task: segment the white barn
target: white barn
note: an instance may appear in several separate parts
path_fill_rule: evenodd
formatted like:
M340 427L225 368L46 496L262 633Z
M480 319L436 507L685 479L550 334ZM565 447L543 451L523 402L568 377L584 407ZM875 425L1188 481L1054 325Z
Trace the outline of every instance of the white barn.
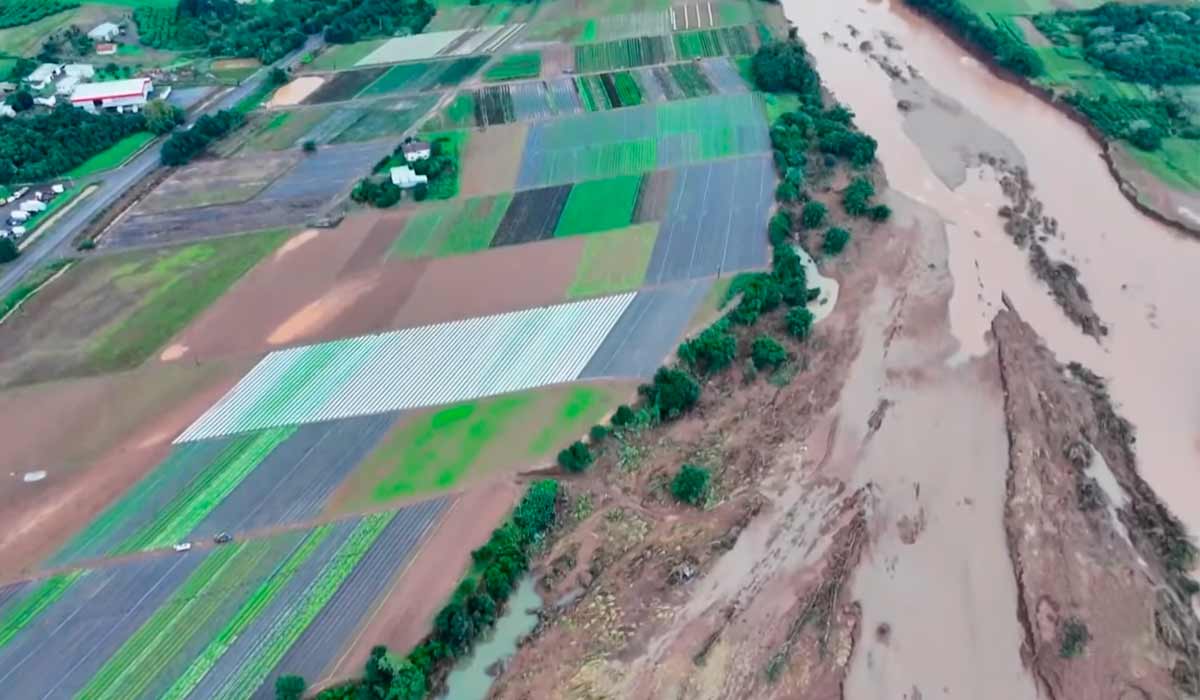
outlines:
M414 172L412 168L405 166L391 168L390 177L393 184L403 189L408 189L414 187L419 184L428 183L428 178L424 175L419 175Z
M133 79L81 84L76 87L70 98L73 105L94 112L106 109L114 109L119 112L131 111L138 112L145 106L153 89L152 81L148 78Z
M88 37L97 42L110 42L120 34L120 28L117 24L110 22L105 22L88 31Z

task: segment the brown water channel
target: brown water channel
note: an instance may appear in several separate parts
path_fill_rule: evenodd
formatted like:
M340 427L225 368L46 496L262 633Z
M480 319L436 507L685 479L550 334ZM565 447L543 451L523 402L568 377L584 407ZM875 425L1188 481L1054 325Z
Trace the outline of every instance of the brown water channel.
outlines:
M1077 360L1108 379L1119 412L1136 425L1140 470L1162 499L1195 533L1200 527L1200 318L1191 299L1200 283L1200 243L1146 218L1126 201L1100 156L1100 148L1079 125L1022 88L1000 80L927 22L894 5L863 0L784 0L785 10L815 58L827 88L855 111L859 126L879 140L879 153L892 187L938 212L946 222L955 290L949 309L960 362L985 353L990 322L1004 293L1064 361ZM1110 334L1098 343L1070 324L1028 267L1025 256L1003 232L996 209L1005 202L991 170L971 160L980 149L1025 165L1048 215L1058 219L1060 235L1045 245L1052 256L1074 264ZM903 69L904 80L892 79L869 53ZM915 97L920 109L906 114L897 108L898 100Z

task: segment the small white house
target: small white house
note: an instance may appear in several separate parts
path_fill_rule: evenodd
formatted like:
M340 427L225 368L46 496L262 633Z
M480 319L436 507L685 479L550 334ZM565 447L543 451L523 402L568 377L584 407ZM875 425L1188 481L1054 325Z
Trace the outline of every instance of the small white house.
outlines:
M393 184L403 189L408 189L428 182L427 176L417 174L408 166L393 167L390 171L390 176Z
M427 159L431 156L431 147L429 143L420 141L410 141L402 144L401 149L406 161L410 163Z
M64 66L61 64L47 63L43 63L31 72L26 79L27 83L36 90L41 90L48 86L50 83L62 73Z
M118 112L138 112L144 107L153 89L152 81L148 78L132 79L81 84L76 87L70 98L73 105L91 112L112 109Z
M38 97L32 98L35 104L47 107L52 108L57 104L57 97L53 95L43 97Z
M63 72L68 76L78 78L82 80L91 80L95 75L95 67L91 64L66 64L63 68Z
M97 42L112 42L120 33L120 28L117 24L110 22L105 22L88 31L88 37Z

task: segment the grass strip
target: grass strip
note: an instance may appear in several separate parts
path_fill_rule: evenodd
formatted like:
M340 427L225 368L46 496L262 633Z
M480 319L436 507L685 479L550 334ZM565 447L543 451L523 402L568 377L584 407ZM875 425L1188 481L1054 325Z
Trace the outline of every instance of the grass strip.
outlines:
M34 269L15 287L0 300L0 319L7 315L23 301L31 297L51 278L60 271L73 263L74 259L59 259Z
M333 531L333 523L315 527L291 554L246 600L231 619L214 637L208 645L176 680L163 696L163 700L181 700L189 695L223 655L279 593L305 561Z
M536 77L540 74L542 66L542 58L540 52L524 52L508 54L486 70L483 75L483 80L491 82L511 80Z
M72 178L80 178L115 168L123 164L150 142L157 137L149 132L138 132L122 139L107 149L93 156L67 173L65 177Z
M271 631L263 648L228 681L216 697L232 700L251 697L304 631L317 616L395 516L395 512L372 514L363 518L329 561L301 598L292 605L291 609Z
M167 546L184 538L215 508L220 504L263 459L296 430L295 426L265 430L248 436L239 437L197 478L149 523L133 536L116 548L115 553L121 554Z
M34 590L24 596L20 602L5 614L0 624L0 648L10 641L30 622L51 605L60 599L85 572L83 569L50 577L37 586Z

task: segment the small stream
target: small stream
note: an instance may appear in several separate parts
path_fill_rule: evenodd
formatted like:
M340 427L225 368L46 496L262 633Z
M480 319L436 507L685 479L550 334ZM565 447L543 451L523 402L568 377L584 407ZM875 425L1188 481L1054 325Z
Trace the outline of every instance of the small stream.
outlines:
M487 696L494 679L488 672L489 668L515 653L518 640L533 630L538 620L537 612L543 604L536 591L533 579L527 576L520 583L508 602L506 611L497 621L490 635L484 640L477 644L472 655L460 661L446 679L447 692L442 696L443 700L482 700Z

